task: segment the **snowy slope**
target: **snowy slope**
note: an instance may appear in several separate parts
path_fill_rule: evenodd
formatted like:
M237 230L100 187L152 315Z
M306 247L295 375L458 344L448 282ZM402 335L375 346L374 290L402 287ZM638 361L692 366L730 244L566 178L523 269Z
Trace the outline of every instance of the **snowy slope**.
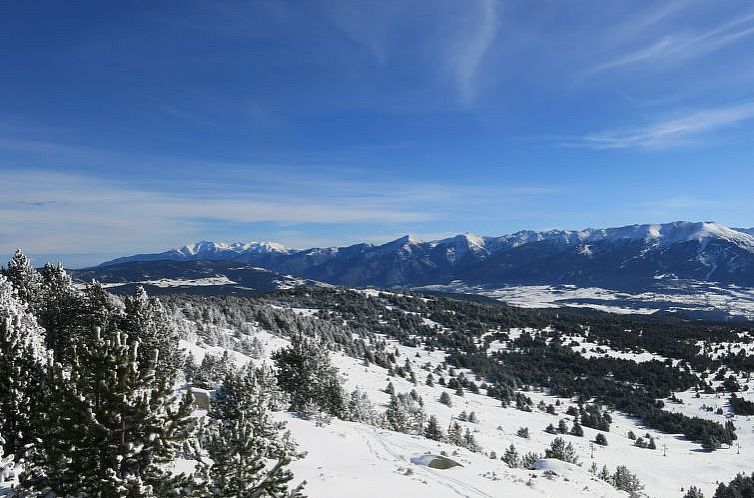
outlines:
M680 436L647 429L633 419L614 412L607 447L591 445L598 431L584 426L585 437L562 436L575 446L582 466L549 460L540 461L537 470L509 469L499 458L510 444L514 444L520 454L531 452L543 453L556 436L543 432L546 426L563 418L572 423L572 418L564 413L573 400L554 397L539 391L524 391L535 403L559 404L555 416L537 409L528 413L511 407L503 408L494 398L468 392L461 398L448 389L454 405L450 408L438 401L444 387L425 385L427 363L432 369L443 362L446 353L404 346L388 339L390 347L399 350L399 364L407 360L418 377L415 385L400 377L388 377L387 370L340 353L330 354L349 391L357 387L366 391L377 408L384 411L390 396L382 390L391 381L398 393L415 389L423 400L426 414L437 416L442 426L446 425L462 411L477 413L478 423L459 422L471 430L483 451L476 453L447 444L357 423L334 420L323 428L287 413L277 414L284 420L307 457L292 464L297 480L306 479L309 496L344 497L378 497L389 496L418 498L534 496L543 497L588 496L628 496L592 476L588 471L593 461L599 467L625 465L646 485L645 492L650 497L680 497L681 489L693 484L702 489L706 496L712 496L717 482L730 480L739 472L749 472L754 464L754 424L751 417L738 417L728 413L724 396L705 393L696 399L693 392L677 393L683 404L666 401L669 410L725 422L731 417L738 429L741 454L736 447L722 449L712 453L701 451L699 445ZM276 349L287 344L287 340L255 327L251 332L264 346L263 362ZM422 456L443 452L463 465L446 470L431 469L422 464ZM629 430L641 436L648 432L657 442L658 450L638 449L627 436ZM662 358L646 353L627 354L603 349L601 354L642 361ZM574 350L586 349L586 356L597 354L595 344L579 338L581 344ZM199 358L208 349L202 345L183 343ZM529 427L531 437L525 440L515 434L520 427ZM703 410L702 405L724 408L723 415ZM316 310L296 308L295 313L313 317ZM507 347L506 343L492 343L490 351ZM233 361L242 362L248 357L237 353ZM754 393L744 392L743 397L754 400ZM489 459L489 451L495 451L499 459ZM214 353L222 348L212 347Z

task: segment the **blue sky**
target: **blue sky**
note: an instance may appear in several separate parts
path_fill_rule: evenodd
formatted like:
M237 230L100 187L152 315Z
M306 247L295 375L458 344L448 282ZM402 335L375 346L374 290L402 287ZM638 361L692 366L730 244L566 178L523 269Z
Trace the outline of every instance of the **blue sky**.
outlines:
M678 220L713 220L733 226L754 226L754 4L747 1L444 1L288 1L244 2L21 2L4 7L0 22L0 176L0 256L20 246L38 262L51 258L75 267L130 253L161 250L202 239L231 241L274 240L293 247L387 241L408 232L429 239L466 231L494 236L522 229L597 227Z

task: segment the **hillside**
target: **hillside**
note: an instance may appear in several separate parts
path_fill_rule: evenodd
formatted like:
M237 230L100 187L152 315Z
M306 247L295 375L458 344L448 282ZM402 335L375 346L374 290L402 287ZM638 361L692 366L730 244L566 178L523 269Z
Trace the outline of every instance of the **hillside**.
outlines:
M339 496L491 497L508 496L680 497L692 484L708 495L752 466L754 398L750 389L754 340L751 323L704 321L670 315L614 314L580 309L526 309L499 303L401 292L307 285L249 296L165 294L157 301L138 287L131 296L114 296L96 283L78 289L61 267L46 266L39 274L19 252L0 281L0 380L14 387L0 392L2 451L15 459L0 458L0 492L14 496L10 484L26 490L49 488L73 495L83 489L136 489L166 485L183 496L234 496L239 486L266 497ZM99 467L126 476L113 481L98 477Z
M384 387L392 382L396 393L414 391L422 398L425 416L436 415L443 429L454 420L470 430L480 450L474 451L359 423L335 420L323 427L285 415L294 436L310 453L293 466L318 496L343 496L347 489L362 496L382 496L386 493L417 496L622 496L618 491L595 478L589 471L592 462L611 469L624 464L639 477L648 496L669 497L681 496L680 490L694 484L711 497L718 481L727 481L750 466L750 452L736 450L754 443L748 416L735 416L726 402L727 394L715 391L723 381L711 381L712 392L696 395L694 389L674 392L665 397L665 410L723 424L732 420L737 429L735 443L715 452L702 451L699 442L649 427L640 420L611 409L612 422L606 435L609 445L604 447L591 443L600 431L584 426L584 437L562 436L574 445L581 466L543 460L536 470L510 468L499 460L512 443L520 455L530 452L542 454L556 436L543 430L563 418L570 429L575 418L565 413L571 407L578 407L577 398L553 395L549 390L530 386L516 391L531 399L529 408L504 403L483 389L477 394L465 387L463 396L454 395L455 389L437 384L439 377L484 380L475 370L463 368L448 370L449 352L441 344L457 343L460 349L485 349L488 355L514 353L522 336L541 334L569 347L581 358L615 358L617 365L663 363L669 358L680 367L687 362L696 366L705 353L717 357L727 351L726 339L740 333L710 322L680 322L676 319L625 317L616 321L607 314L545 314L501 306L368 291L323 290L315 292L296 292L260 297L259 305L274 307L277 324L284 315L301 327L325 330L337 345L331 357L344 381L347 392L358 388L367 394L378 413L388 408L390 397ZM386 368L374 362L365 363L334 327L339 317L347 318L346 334L365 337L371 345L386 341L384 350L395 353L395 366ZM247 331L261 342L264 355L288 343L279 333L259 322ZM446 453L464 466L448 470L430 469L418 463L420 455ZM218 319L209 340L233 349L235 324ZM628 432L655 439L657 450L636 447ZM461 324L465 333L478 338L461 347L449 323ZM198 355L219 347L203 345L199 333L189 348ZM505 334L484 330L495 322L521 325L507 330ZM383 327L372 328L370 316L382 316ZM733 344L734 354L740 346L749 351L751 338L747 335L741 345ZM476 422L462 422L461 412L475 413ZM450 393L452 407L439 402L442 392ZM529 427L530 438L522 438L515 433L522 427ZM406 332L395 336L401 316L410 320L401 326ZM643 338L624 331L628 329L644 329ZM469 324L483 327L475 335ZM176 305L184 298L169 298ZM426 385L431 373L435 384ZM493 450L498 460L488 457ZM393 371L399 365L404 373Z

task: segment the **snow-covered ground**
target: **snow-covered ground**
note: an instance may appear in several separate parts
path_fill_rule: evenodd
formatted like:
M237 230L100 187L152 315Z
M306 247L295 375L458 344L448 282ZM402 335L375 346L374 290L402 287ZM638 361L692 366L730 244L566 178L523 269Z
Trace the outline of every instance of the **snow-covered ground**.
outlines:
M594 477L588 470L594 461L600 469L605 464L612 471L619 465L626 465L646 485L645 494L654 497L680 497L691 484L701 487L706 496L712 496L717 482L727 482L740 472L750 472L754 464L754 424L750 417L734 417L727 412L726 395L709 394L696 399L693 392L678 393L683 405L666 401L667 409L721 421L734 420L740 445L710 453L679 435L666 434L640 426L637 420L613 412L607 447L591 444L598 431L584 426L585 437L562 436L576 447L581 466L550 460L540 462L537 470L512 469L499 459L510 445L514 444L521 455L530 452L542 454L556 436L543 431L549 423L557 426L559 419L573 420L564 413L572 400L561 399L555 416L535 408L540 401L555 405L558 400L545 392L527 391L536 406L531 413L503 407L493 398L468 392L461 398L448 389L453 404L451 408L438 401L444 386L426 386L427 364L432 369L443 362L445 354L440 351L429 352L388 341L400 354L398 363L403 364L407 359L418 380L416 385L401 377L388 377L386 369L337 353L331 353L332 360L342 376L347 392L357 387L365 390L377 408L384 411L390 397L384 390L388 382L393 382L396 392L407 392L414 388L422 398L426 415L435 415L444 429L452 420L471 430L482 451L477 453L417 436L403 434L358 423L335 420L323 427L286 413L276 415L286 421L301 450L308 452L307 457L291 464L297 481L307 480L307 495L314 497L381 497L386 496L418 498L535 496L540 497L599 496L628 496ZM438 455L443 452L462 465L446 470L432 469L421 463L423 454ZM287 340L255 328L253 333L265 347L263 361ZM657 450L637 448L627 436L629 430L642 437L648 432L657 442ZM643 353L623 353L609 350L603 353L640 361L651 359ZM209 349L195 344L181 343L199 359ZM458 421L460 411L474 412L479 420L475 423ZM723 415L701 409L704 405L724 408ZM515 435L520 427L529 427L530 439ZM577 336L580 348L592 349L596 346ZM236 353L233 361L241 363L249 358ZM310 315L317 310L301 309L298 313ZM506 347L505 343L493 343L497 349ZM488 458L491 451L497 453L497 459ZM213 347L212 352L219 353L223 348Z
M492 287L465 284L459 280L447 285L428 285L415 290L477 294L493 298L515 306L531 308L585 307L616 313L650 314L658 311L719 313L747 319L754 319L754 288L749 288L698 281L664 282L656 286L656 290L632 293L596 287L579 287L572 285L531 285Z

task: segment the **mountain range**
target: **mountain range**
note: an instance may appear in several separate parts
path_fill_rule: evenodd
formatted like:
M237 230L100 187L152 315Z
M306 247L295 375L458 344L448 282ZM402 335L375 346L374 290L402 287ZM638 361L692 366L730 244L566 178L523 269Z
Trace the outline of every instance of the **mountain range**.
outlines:
M754 287L754 229L731 228L714 222L691 222L679 221L674 223L634 225L616 228L575 230L523 231L497 237L479 236L467 233L440 240L422 241L408 235L384 244L358 244L342 247L290 249L273 242L225 243L205 241L160 253L127 256L103 263L90 271L93 276L109 267L154 261L223 261L265 269L275 273L339 285L353 286L401 287L408 288L462 282L468 285L498 286L511 285L545 285L566 284L636 290L648 287L660 280L694 280Z

